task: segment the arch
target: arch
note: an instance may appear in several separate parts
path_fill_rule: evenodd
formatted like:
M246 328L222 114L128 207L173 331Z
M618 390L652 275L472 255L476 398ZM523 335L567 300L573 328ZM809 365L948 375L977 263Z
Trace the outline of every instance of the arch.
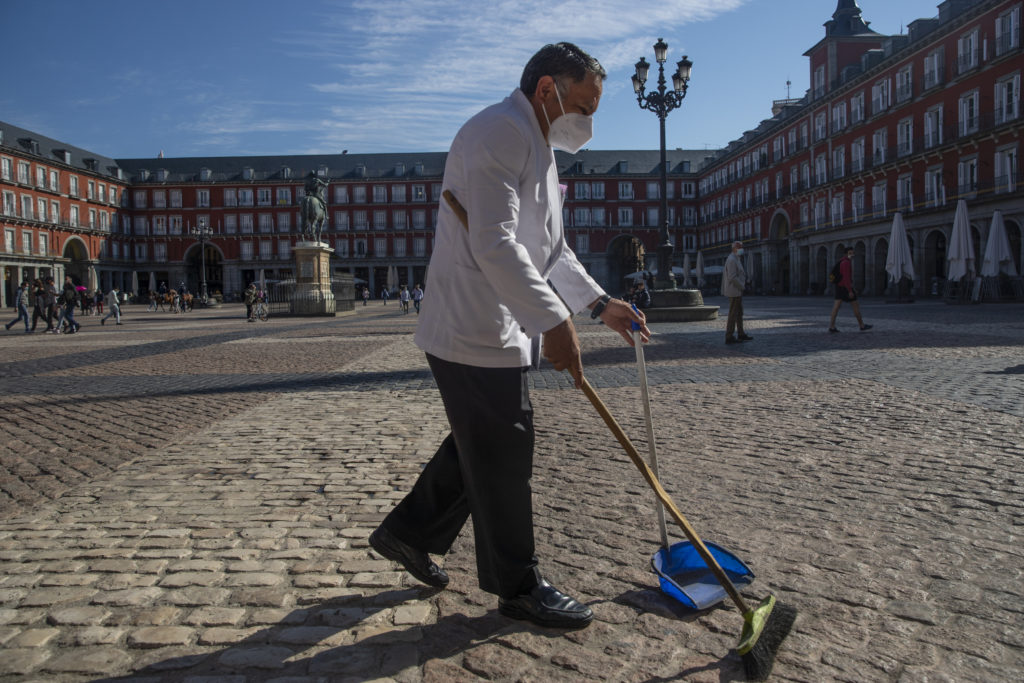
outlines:
M79 237L71 235L65 242L61 251L62 257L67 260L65 267L65 274L71 276L73 283L77 286L89 284L89 260L88 245Z
M205 242L205 261L207 294L211 296L216 292L224 293L223 253L217 245L211 242ZM189 290L195 294L201 294L202 273L204 257L198 241L187 249L183 259L185 266L185 280Z
M636 270L635 263L635 255L633 251L633 239L640 239L631 233L621 233L610 240L606 251L607 283L613 293L626 289L625 277Z
M786 239L789 235L791 227L791 222L787 212L782 209L777 209L770 219L769 236L769 240L777 240Z
M1011 219L1004 219L1007 236L1017 273L1024 274L1021 269L1023 253L1022 252L1022 230L1021 225L1017 220Z
M872 286L871 293L879 295L884 293L888 285L888 274L886 268L886 263L888 255L889 246L888 237L881 237L876 242L874 248L874 266L872 270L870 281Z
M926 234L924 240L921 279L923 289L925 293L933 293L937 295L941 290L939 282L945 279L946 269L946 255L948 239L944 231L936 228Z
M820 293L824 293L827 289L828 283L828 274L829 270L828 261L828 250L826 246L822 245L816 249L815 258L815 277L818 282L822 283Z

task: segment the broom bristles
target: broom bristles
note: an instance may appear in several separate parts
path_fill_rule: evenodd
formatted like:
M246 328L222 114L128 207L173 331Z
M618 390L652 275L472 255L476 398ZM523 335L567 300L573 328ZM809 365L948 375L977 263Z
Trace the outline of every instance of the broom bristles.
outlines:
M793 626L797 615L797 609L776 602L756 642L749 652L741 656L747 680L763 681L768 677L772 669L777 651Z

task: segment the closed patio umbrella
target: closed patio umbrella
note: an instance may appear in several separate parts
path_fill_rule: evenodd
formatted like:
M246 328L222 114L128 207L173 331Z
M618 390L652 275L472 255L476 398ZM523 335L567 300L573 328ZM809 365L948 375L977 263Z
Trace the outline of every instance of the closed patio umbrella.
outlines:
M698 251L696 259L696 279L698 288L704 284L704 263L702 253L701 251Z
M1009 244L1002 213L996 209L993 215L986 247L980 272L981 276L994 277L1003 272L1012 277L1018 276Z
M137 295L139 290L139 280L137 271L133 271L132 274L132 290L131 288L132 293Z
M898 212L894 216L889 241L886 268L890 281L897 284L905 277L913 280L915 276L910 249L902 213Z
M690 288L690 274L691 270L690 257L688 253L685 253L683 260L683 281L682 286L687 289Z
M965 200L960 199L957 205L947 258L948 263L947 278L950 282L958 281L966 277L973 278L975 273L975 255L970 233L970 228Z

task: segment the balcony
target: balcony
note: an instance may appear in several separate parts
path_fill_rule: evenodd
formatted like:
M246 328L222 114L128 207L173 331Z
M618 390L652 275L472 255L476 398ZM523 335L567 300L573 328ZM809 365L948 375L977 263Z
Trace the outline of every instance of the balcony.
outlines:
M940 66L937 70L927 71L924 74L923 89L928 90L943 84L945 81L944 68Z
M999 57L1012 51L1019 49L1020 46L1019 33L1008 33L998 37L995 43L996 56Z
M978 67L979 66L978 51L979 50L976 49L957 55L957 61L958 75L961 75Z
M912 84L906 84L897 86L896 91L896 102L901 103L907 101L913 97L913 89Z

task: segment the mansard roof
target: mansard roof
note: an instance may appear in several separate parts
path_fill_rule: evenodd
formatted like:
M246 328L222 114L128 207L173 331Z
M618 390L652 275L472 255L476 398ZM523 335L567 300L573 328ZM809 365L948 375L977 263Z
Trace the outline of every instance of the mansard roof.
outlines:
M118 178L118 165L116 161L108 157L40 134L5 122L0 121L0 149L28 158L35 158L44 163L57 164L77 169L81 171Z

